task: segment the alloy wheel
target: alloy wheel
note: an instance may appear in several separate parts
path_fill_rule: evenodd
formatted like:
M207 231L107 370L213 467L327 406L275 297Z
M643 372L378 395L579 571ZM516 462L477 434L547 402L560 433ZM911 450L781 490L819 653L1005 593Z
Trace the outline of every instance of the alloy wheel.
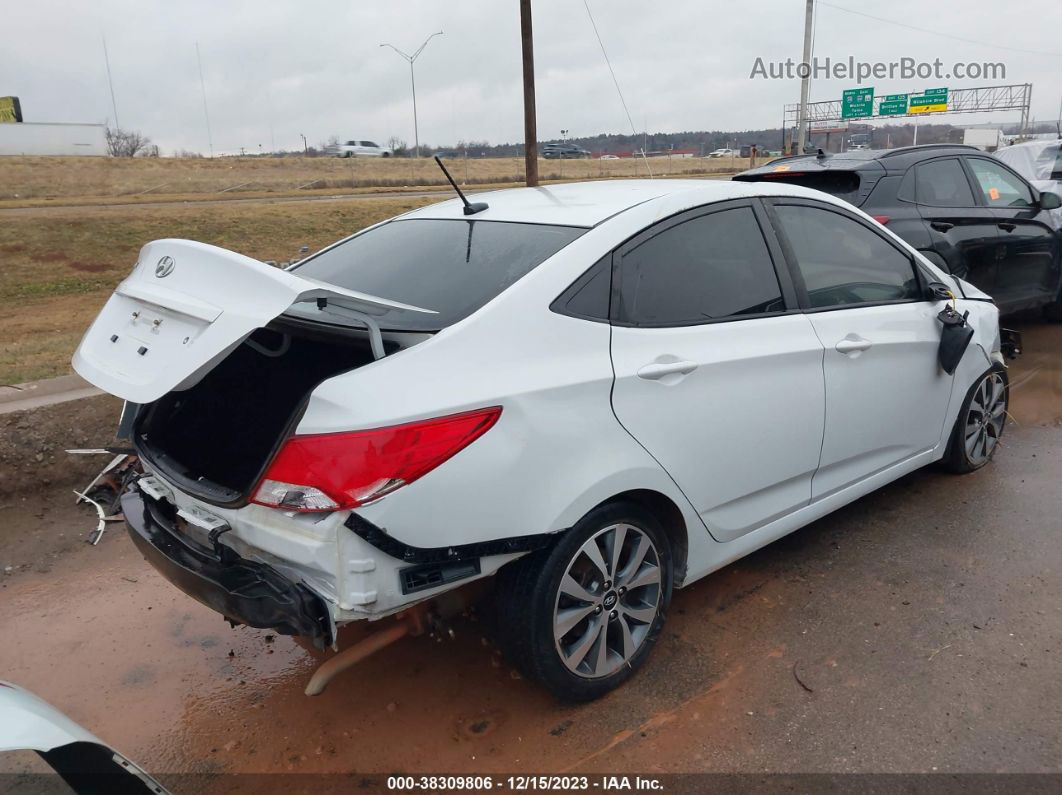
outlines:
M1001 376L994 372L987 375L976 388L967 411L963 438L966 454L971 464L975 466L982 466L990 458L1001 436L1006 416L1006 386Z
M569 671L585 678L600 678L612 674L630 661L644 643L659 612L662 589L662 578L659 554L650 536L634 525L619 522L598 531L581 546L569 562L560 583L555 604L553 626L557 651Z

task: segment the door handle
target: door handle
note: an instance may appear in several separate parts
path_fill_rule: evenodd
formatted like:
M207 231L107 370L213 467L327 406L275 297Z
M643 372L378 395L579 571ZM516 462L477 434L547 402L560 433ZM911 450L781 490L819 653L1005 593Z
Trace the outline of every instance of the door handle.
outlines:
M942 232L946 232L953 228L954 224L948 222L940 221L934 221L929 224L933 229Z
M1016 229L1016 225L1012 223L1006 222L1001 222L996 225L1000 228L1005 231L1010 232Z
M672 362L656 362L645 365L637 371L638 377L647 380L659 380L669 375L676 374L683 376L687 375L692 372L698 367L697 363L689 361L674 361Z
M839 352L847 355L860 353L867 350L873 346L872 342L857 335L851 334L842 339L835 345L835 349Z

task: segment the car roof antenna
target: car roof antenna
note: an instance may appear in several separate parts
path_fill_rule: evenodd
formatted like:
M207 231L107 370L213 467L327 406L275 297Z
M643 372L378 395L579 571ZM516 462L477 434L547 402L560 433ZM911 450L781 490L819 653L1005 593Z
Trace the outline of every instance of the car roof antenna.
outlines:
M463 211L465 215L473 215L489 208L488 204L484 202L470 203L463 192L460 189L439 157L436 155L434 159L460 198L464 205Z

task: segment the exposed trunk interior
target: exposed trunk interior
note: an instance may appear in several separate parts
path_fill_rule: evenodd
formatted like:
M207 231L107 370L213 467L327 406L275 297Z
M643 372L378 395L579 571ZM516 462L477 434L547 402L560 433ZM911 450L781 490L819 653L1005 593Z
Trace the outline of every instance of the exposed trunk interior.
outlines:
M374 361L365 332L342 330L334 331L307 323L279 321L257 330L190 389L171 392L141 410L135 429L136 446L143 456L183 488L217 504L243 502L268 462L298 421L310 393L321 381Z

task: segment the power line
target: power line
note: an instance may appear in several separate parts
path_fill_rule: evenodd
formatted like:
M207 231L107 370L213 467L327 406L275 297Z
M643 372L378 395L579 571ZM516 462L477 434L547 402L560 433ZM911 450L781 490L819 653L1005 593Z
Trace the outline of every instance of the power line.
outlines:
M636 130L616 76L607 54L587 0L583 0L586 10L599 45L611 75L625 113L632 130L632 135L636 136ZM642 154L643 160L650 177L652 178L653 176L647 157L645 150L645 146L643 143Z
M206 96L199 45L197 40L195 44L201 87L206 125L208 137L208 142L211 159L214 154L212 142L212 137Z
M112 104L112 108L114 113L115 129L120 129L120 125L117 112L115 95L113 85L105 36L101 35L105 60L106 69Z
M1005 46L995 42L987 42L953 35L930 29L920 27L858 11L831 3L824 0L819 0L820 4L842 12L867 18L877 21L941 37L989 48L1005 50L1032 55L1052 57L1062 57L1062 53L1037 51Z

